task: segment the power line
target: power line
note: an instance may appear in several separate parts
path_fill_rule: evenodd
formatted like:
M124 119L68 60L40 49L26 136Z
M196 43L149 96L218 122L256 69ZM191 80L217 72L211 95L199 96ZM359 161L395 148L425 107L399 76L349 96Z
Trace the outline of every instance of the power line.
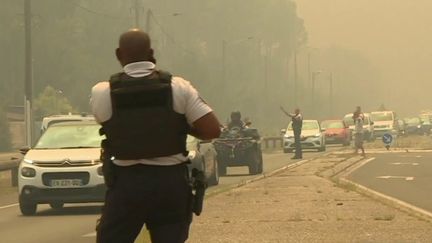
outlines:
M86 11L87 12L92 14L97 15L108 18L114 19L129 20L133 18L131 17L124 17L114 16L107 14L99 12L93 10L83 6L77 3L74 4L74 5L82 10Z
M196 54L176 42L174 37L168 33L165 29L156 18L153 14L151 14L151 18L152 18L154 23L158 26L162 33L167 37L170 42L178 47L183 51L188 54L194 56L196 56Z

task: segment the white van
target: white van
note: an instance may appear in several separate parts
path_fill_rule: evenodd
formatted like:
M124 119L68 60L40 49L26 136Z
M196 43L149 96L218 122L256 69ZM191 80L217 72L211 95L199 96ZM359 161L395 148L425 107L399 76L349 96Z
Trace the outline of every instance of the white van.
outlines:
M397 124L396 113L393 111L373 111L375 112L371 112L371 118L374 123L375 132L375 136L378 137L382 137L385 133L389 133L393 135L395 135L398 133L397 129L398 125Z
M373 120L371 118L369 113L364 113L365 118L363 127L364 131L364 136L365 140L369 141L373 141L376 137L375 132L375 128ZM354 127L355 127L353 118L353 113L348 113L350 114L346 114L343 119L346 125L348 125L352 133L350 134L353 134Z

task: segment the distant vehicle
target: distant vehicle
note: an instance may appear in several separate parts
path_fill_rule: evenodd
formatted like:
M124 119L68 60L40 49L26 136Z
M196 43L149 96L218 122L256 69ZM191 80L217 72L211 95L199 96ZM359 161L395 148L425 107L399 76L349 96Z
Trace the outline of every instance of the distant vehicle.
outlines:
M419 117L421 121L421 127L422 133L426 135L430 135L431 133L432 125L431 120L432 114L420 114Z
M343 120L325 120L321 122L321 128L325 135L325 140L326 144L343 144L341 145L346 146L350 145L352 138L351 131L348 126L347 126Z
M396 113L392 111L373 111L375 112L371 112L371 119L374 123L375 135L377 137L382 137L385 133L389 133L395 135L398 133L397 128L397 122Z
M259 174L263 172L263 160L261 148L261 140L259 135L257 129L244 127L243 128L237 127L232 127L234 128L224 130L219 138L213 142L217 152L217 157L220 175L226 175L227 171L227 167L247 166L249 170L249 174Z
M325 137L323 132L321 130L320 123L316 120L303 120L303 123L301 137L301 145L302 149L315 149L318 151L325 151L326 149ZM292 123L291 121L286 129L281 129L284 134L283 141L284 145L284 153L292 153L295 147L294 138L294 133L292 127Z
M371 141L375 140L376 136L375 135L375 127L374 123L371 119L370 117L370 113L364 113L365 118L363 123L364 135L365 140L370 141ZM349 113L344 116L343 121L344 121L347 126L348 124L350 131L351 129L351 135L353 135L353 132L355 127L353 118L353 113Z
M196 138L192 136L187 136L187 149L189 152L188 156L191 162L189 169L196 168L204 172L208 185L217 185L219 182L219 175L217 158L217 154L215 149L211 141L203 141Z
M23 215L32 215L36 213L38 204L48 204L55 209L59 209L63 207L64 203L74 203L103 202L105 198L105 193L106 189L102 171L102 163L100 160L100 145L103 138L99 134L100 125L90 121L82 121L78 122L66 122L50 125L39 139L34 147L28 150L21 150L25 155L19 166L19 176L18 180L19 198L19 203L20 209Z
M419 117L414 117L410 118L406 118L404 119L406 126L405 125L406 134L412 135L415 134L423 134L421 123L421 121Z
M43 118L41 126L41 134L43 134L49 126L50 126L57 123L63 122L82 121L94 121L95 119L92 115L88 115L85 113L78 115L78 114L58 115L54 115L48 116Z

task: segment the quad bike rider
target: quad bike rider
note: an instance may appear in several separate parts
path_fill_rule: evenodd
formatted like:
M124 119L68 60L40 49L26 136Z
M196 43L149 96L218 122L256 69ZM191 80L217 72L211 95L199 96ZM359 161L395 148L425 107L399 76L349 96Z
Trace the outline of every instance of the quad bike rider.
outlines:
M221 176L226 174L227 167L242 166L248 166L250 174L258 174L263 172L263 163L261 147L261 141L257 129L251 128L249 127L251 123L249 121L245 122L241 120L241 114L238 110L231 113L231 120L223 131L219 139L215 140L214 144L217 154L219 165L219 172Z

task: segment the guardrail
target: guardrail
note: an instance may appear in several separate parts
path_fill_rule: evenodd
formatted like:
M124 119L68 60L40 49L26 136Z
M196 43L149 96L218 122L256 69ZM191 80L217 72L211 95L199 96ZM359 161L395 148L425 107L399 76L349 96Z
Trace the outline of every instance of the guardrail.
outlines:
M11 185L15 187L18 183L18 168L22 155L18 154L11 153L9 154L0 155L0 172L2 171L6 171L10 170L11 176Z
M282 148L283 146L283 141L282 136L275 136L273 137L263 137L262 140L262 145L264 145L264 149L271 149Z

